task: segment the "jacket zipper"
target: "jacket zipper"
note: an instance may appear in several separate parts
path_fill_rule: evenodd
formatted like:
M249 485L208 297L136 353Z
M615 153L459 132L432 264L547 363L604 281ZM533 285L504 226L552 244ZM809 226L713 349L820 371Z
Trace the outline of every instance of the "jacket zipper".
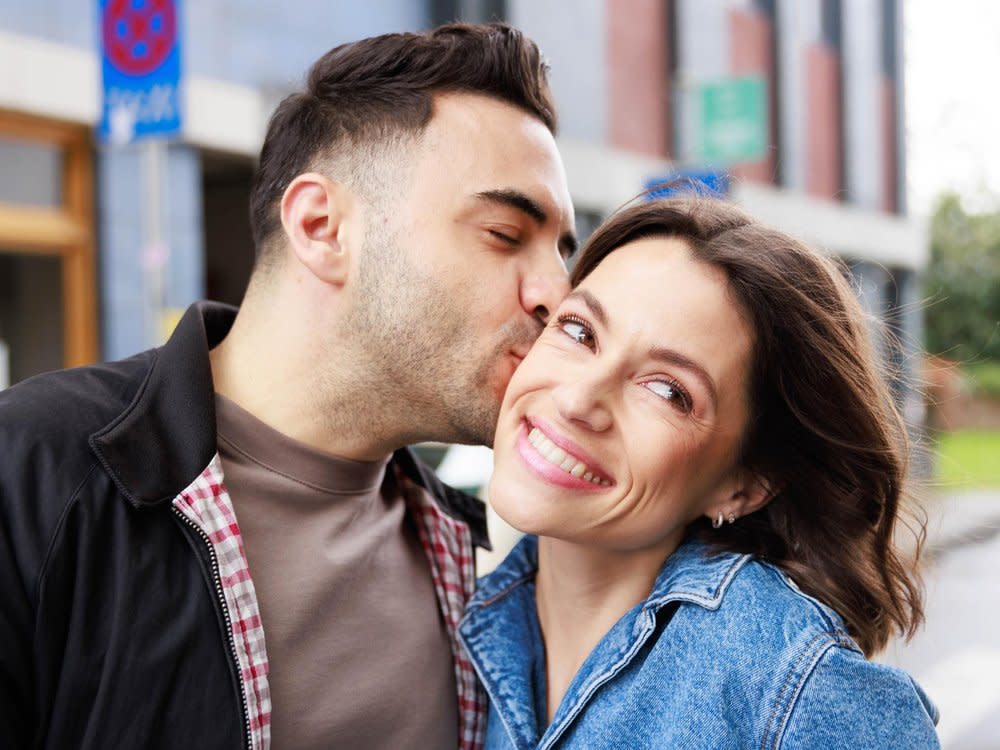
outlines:
M171 506L173 513L184 523L198 534L204 542L210 555L212 574L212 578L215 588L217 599L221 604L226 626L226 634L230 649L230 655L235 665L239 684L245 734L245 747L252 750L252 732L247 699L234 637L231 617L222 586L220 573L216 555L210 539L205 532L179 510L175 506Z

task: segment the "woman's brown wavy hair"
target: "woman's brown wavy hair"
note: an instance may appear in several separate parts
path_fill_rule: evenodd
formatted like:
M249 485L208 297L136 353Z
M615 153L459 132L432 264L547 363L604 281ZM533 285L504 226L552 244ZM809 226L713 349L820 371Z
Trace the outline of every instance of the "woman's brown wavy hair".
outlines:
M731 295L755 336L747 394L751 413L740 447L742 465L764 479L775 495L762 509L714 531L705 518L693 523L689 531L718 549L749 553L780 566L802 590L837 610L866 656L881 650L895 631L910 637L923 620L922 591L916 567L925 527L919 521L910 526L916 536L915 554L909 557L896 548L894 534L904 506L904 488L908 451L906 432L870 339L867 320L839 264L782 233L764 226L740 210L721 201L701 198L676 198L642 203L614 215L590 237L571 276L575 287L614 249L649 236L684 239L696 259L725 272Z

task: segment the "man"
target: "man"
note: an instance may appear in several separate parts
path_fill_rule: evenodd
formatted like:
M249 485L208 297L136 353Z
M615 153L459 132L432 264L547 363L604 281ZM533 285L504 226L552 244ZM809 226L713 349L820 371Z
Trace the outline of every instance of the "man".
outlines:
M128 360L36 377L0 394L0 746L57 748L268 748L342 747L471 748L482 739L483 701L454 632L473 583L473 543L486 544L482 505L442 485L403 447L419 439L490 444L499 402L510 375L566 291L565 256L573 251L573 214L554 138L555 116L537 47L508 26L452 26L426 34L386 35L335 48L313 65L305 91L286 98L271 118L251 199L251 217L259 258L240 312L208 302L191 307L166 345Z

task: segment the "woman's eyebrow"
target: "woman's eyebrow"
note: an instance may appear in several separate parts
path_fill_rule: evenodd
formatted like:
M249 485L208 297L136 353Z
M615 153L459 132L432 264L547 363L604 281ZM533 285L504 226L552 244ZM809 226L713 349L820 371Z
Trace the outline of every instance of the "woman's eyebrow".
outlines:
M606 311L604 307L600 302L592 293L585 289L577 289L572 291L567 295L567 299L577 299L583 302L588 308L593 315L601 324L605 328L609 328L609 319Z

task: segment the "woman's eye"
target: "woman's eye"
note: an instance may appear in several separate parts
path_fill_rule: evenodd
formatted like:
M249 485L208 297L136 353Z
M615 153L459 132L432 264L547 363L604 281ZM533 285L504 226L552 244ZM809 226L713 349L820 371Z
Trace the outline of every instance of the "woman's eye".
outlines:
M692 403L689 395L678 384L662 380L654 380L643 384L652 392L665 400L674 404L679 408L686 413L691 411Z
M559 326L562 331L572 339L577 342L592 349L597 345L591 329L586 324L581 321L570 318L564 318L559 321Z

